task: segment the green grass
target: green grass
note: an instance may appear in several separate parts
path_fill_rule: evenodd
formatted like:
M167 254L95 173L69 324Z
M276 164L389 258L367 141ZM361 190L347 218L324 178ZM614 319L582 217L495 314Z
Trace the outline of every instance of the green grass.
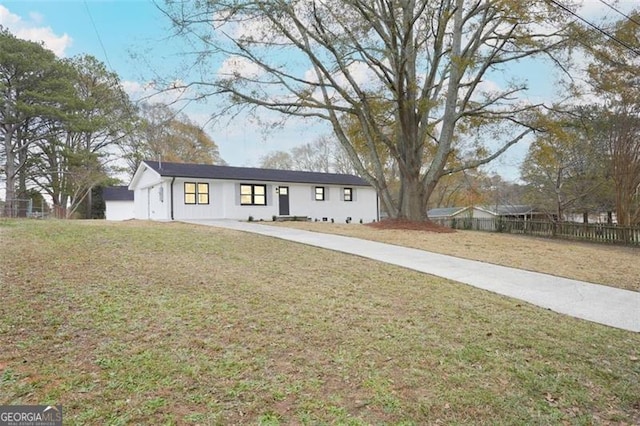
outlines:
M0 307L0 404L60 403L64 406L65 424L394 424L398 425L447 424L637 424L640 420L640 335L571 318L459 284L364 259L254 235L180 224L37 221L16 221L0 229L0 285L2 292Z

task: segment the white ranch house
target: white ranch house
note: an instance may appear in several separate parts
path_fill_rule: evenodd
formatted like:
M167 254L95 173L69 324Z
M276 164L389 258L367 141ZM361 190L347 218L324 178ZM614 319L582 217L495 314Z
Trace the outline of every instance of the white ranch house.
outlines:
M134 192L134 215L136 219L153 220L233 219L240 220L272 220L274 216L302 216L314 220L344 222L350 219L354 222L371 222L378 219L378 198L375 189L362 179L352 175L209 165L143 161L139 166L128 188Z

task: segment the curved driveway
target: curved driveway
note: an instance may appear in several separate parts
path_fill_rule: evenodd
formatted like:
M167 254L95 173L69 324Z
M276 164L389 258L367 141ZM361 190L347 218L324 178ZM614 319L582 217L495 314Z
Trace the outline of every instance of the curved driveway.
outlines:
M479 288L525 301L564 314L602 324L631 331L640 332L640 293L631 291L534 272L496 265L382 243L348 237L254 223L225 220L196 220L188 223L212 226L260 234L373 259L463 283Z

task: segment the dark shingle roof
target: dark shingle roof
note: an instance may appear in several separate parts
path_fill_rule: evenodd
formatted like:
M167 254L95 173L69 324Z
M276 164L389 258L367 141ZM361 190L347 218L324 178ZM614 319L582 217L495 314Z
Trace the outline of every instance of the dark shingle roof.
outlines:
M466 209L466 207L449 207L445 208L435 208L428 210L427 214L429 218L445 217L449 217L461 211Z
M113 187L107 187L103 188L103 199L106 201L134 201L134 191L128 190L127 186L115 186Z
M224 166L200 164L174 163L151 161L143 161L147 165L162 176L171 177L200 178L231 180L284 182L295 183L328 184L362 186L370 186L366 181L359 177L353 175L298 171Z

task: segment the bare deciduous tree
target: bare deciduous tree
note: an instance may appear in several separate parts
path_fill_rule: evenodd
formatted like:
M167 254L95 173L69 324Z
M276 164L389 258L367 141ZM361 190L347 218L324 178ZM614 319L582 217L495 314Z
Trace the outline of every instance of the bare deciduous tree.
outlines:
M129 174L133 175L141 160L149 159L183 163L197 163L226 165L226 163L221 157L218 146L203 128L189 119L185 114L179 113L167 105L156 102L156 104L141 104L139 121L136 127L136 131L132 133L126 142L122 144L124 157L127 162Z
M441 177L454 172L488 163L533 131L530 116L539 107L522 98L527 85L508 73L510 63L538 55L549 57L565 40L563 15L552 2L509 0L299 0L214 0L206 2L167 1L164 11L173 21L179 34L193 38L198 60L227 58L218 75L209 74L189 84L200 87L199 97L215 94L228 94L229 106L276 111L286 116L317 118L328 122L359 174L377 188L383 206L392 216L420 220L425 219L427 203ZM399 197L393 197L380 154L392 156L397 165L400 178ZM363 164L348 130L349 122L358 122L361 134L368 148L372 167ZM448 162L454 149L478 153L468 162L449 168ZM500 83L491 85L486 81L496 77L500 73ZM475 149L488 141L492 142L490 149Z

